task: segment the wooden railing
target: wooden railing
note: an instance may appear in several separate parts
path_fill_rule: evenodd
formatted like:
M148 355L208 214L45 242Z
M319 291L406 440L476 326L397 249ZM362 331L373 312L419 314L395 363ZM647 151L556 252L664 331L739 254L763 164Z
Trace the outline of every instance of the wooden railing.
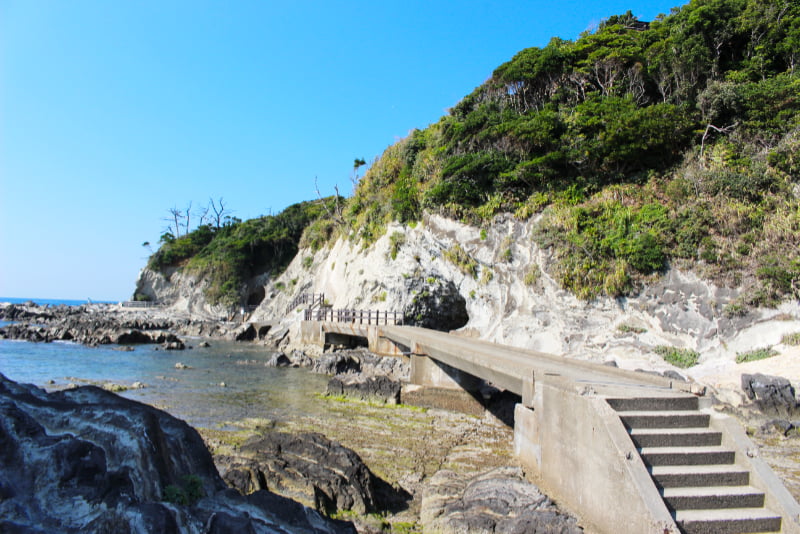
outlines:
M322 308L318 309L305 309L305 320L310 321L319 321L342 322L372 325L403 325L404 317L403 312L370 310L341 309Z
M303 293L299 295L287 306L286 311L287 314L299 306L304 304L308 304L308 309L312 309L316 307L322 307L325 297L324 293Z

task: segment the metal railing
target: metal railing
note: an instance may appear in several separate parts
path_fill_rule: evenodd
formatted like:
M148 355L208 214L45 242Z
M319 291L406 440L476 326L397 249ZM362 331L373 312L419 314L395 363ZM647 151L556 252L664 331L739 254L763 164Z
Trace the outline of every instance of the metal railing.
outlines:
M304 304L308 304L308 309L312 309L316 307L323 307L325 297L324 293L302 293L295 298L286 308L286 313L289 313L297 307Z
M161 303L152 301L125 301L120 303L123 307L136 308L154 308L161 307Z
M372 325L402 325L404 321L404 316L402 312L390 311L366 310L321 308L319 309L305 309L305 320L310 321L319 321L342 322Z

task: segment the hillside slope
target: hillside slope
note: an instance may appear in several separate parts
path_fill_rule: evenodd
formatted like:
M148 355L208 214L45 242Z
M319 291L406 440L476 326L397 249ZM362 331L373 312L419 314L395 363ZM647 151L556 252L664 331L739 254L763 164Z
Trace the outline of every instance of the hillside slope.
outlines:
M193 312L223 316L247 304L260 304L254 317L279 319L293 296L303 292L323 292L334 307L404 311L410 322L571 356L626 361L625 365L668 368L662 356L691 359L699 354L699 367L736 359L736 353L781 344L784 336L800 331L800 37L800 5L789 0L694 0L668 15L645 24L628 13L610 18L575 41L554 39L545 47L521 51L438 121L389 147L360 180L352 199L333 198L294 206L275 217L235 223L225 229L201 229L164 244L141 275L137 293Z

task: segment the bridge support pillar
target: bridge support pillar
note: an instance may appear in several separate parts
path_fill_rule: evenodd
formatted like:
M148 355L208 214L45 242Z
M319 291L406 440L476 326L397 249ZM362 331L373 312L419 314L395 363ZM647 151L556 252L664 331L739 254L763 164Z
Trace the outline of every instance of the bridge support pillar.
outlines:
M470 392L477 391L483 383L481 379L423 355L411 354L411 371L410 382L416 385L442 388L447 389L456 389L465 390Z

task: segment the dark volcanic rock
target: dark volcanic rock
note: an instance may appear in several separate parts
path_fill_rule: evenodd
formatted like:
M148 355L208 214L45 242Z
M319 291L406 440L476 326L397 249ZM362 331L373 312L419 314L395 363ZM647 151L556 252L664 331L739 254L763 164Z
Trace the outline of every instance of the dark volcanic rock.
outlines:
M257 332L255 328L252 324L248 323L248 324L241 327L234 332L234 339L237 341L251 341L257 338Z
M522 477L521 469L507 467L496 469L470 479L463 478L451 471L440 471L433 476L423 497L421 515L423 530L447 534L495 533L500 534L578 534L582 532L575 519L559 513L552 501Z
M759 410L769 415L776 415L782 417L792 417L798 413L798 405L794 388L788 379L782 377L765 375L758 374L742 374L741 379L742 388L748 398L755 403Z
M463 327L469 320L465 299L459 292L455 284L451 280L446 281L436 277L423 278L409 278L406 282L406 292L415 296L403 311L406 324L442 331L449 331Z
M151 337L139 330L132 329L120 333L117 337L116 342L118 344L124 345L137 344L143 344L152 343Z
M313 360L310 371L317 373L332 375L351 372L361 372L361 359L347 352L334 352L325 354Z
M202 330L202 325L193 325L183 320L174 321L156 320L146 317L133 317L117 313L112 310L100 310L84 307L59 306L50 308L35 306L11 306L0 307L0 319L4 319L18 321L0 329L0 338L25 340L34 342L71 341L91 346L110 344L171 344L173 349L181 348L184 344L172 331L195 331Z
M228 460L229 465L223 476L228 484L245 494L258 489L265 489L291 498L321 511L333 512L343 510L352 510L361 514L376 510L376 479L356 453L317 433L290 434L278 432L271 432L247 442L240 449L242 457Z
M401 383L386 376L369 376L361 374L339 374L330 379L327 386L327 395L352 397L367 401L374 401L391 404L398 404L400 401Z
M354 532L351 525L326 520L318 514L280 497L262 492L246 497L226 488L200 436L190 426L164 412L91 386L49 393L30 385L20 385L0 375L0 532L153 532L225 532L302 533Z
M287 367L292 366L292 362L286 354L282 353L276 353L266 362L266 366L271 367Z

